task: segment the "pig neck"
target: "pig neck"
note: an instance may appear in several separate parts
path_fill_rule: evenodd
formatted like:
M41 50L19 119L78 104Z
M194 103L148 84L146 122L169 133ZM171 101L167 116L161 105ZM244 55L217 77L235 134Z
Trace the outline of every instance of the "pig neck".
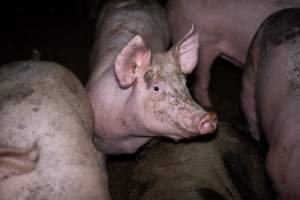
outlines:
M107 103L104 103L105 107L103 116L100 117L96 122L97 128L95 129L101 132L96 135L100 136L100 144L99 141L97 145L101 147L101 151L107 154L112 154L133 153L137 151L137 150L152 138L147 135L151 135L144 126L144 124L142 120L137 113L141 112L139 106L131 103L132 99L132 95L134 92L134 86L127 89L121 89L114 78L107 86L115 88L109 90L109 92L105 94ZM108 74L109 73L113 73L113 70L109 70Z
M102 139L101 144L104 148L103 152L114 153L119 153L117 152L110 152L107 150L110 146L121 145L114 148L127 149L127 145L132 149L137 149L151 139L151 138L146 135L150 135L144 126L142 120L137 113L140 112L139 106L132 102L132 96L135 91L135 86L132 86L126 89L121 88L115 76L114 69L114 56L110 61L111 65L99 65L106 70L101 69L94 74L90 81L91 85L95 85L95 88L90 88L88 83L88 90L92 91L90 95L94 95L91 99L94 110L101 111L99 112L95 112L95 124L96 134ZM103 60L107 62L108 58ZM139 138L135 136L139 134ZM140 136L145 134L145 137Z
M92 53L91 66L92 71L90 81L93 81L98 79L107 71L114 68L114 62L118 54L121 50L123 48L119 47L116 47L112 46L110 47L99 50L100 49L93 49ZM126 44L124 41L124 45ZM98 56L93 56L96 55Z

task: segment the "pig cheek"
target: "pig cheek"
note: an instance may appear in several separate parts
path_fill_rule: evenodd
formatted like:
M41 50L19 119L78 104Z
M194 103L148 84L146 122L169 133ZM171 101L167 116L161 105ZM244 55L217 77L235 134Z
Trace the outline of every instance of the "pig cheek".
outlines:
M166 92L162 91L163 92L154 92L156 91L149 93L149 98L146 100L145 109L151 119L155 118L155 121L159 121L159 122L163 123L165 122L167 117L166 115L167 105L166 96Z
M182 101L179 100L179 97L174 97L170 99L168 103L170 112L174 113L173 116L175 120L175 121L179 122L180 120L181 124L180 126L178 123L178 129L182 128L183 127L189 128L191 125L189 120L184 120L187 119L188 119L189 114L193 111L187 108L187 107L183 105Z

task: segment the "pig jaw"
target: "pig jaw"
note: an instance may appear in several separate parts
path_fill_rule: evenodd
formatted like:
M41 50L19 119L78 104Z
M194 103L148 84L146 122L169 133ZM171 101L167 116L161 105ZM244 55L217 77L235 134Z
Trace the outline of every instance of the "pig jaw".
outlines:
M126 136L118 138L110 139L112 138L102 138L101 135L94 135L93 140L94 143L98 150L107 154L115 155L120 154L132 154L136 152L139 148L148 142L151 138L152 137L146 137Z

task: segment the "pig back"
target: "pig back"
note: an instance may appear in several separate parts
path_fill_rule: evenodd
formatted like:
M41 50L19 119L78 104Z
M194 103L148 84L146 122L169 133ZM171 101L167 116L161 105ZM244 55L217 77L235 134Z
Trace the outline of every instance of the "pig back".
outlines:
M92 110L85 91L77 78L68 70L57 63L37 61L25 61L5 65L0 68L0 125L1 129L0 140L0 148L29 149L33 147L38 157L34 160L34 166L33 170L27 173L7 177L0 182L0 188L1 200L20 199L100 199L109 199L108 195L105 190L106 186L105 171L98 165L96 152L91 140L91 136L93 123Z
M254 82L255 86L255 109L258 120L257 120L268 143L269 147L266 163L266 168L271 179L275 190L278 196L277 199L299 199L299 160L299 133L300 107L299 108L300 97L300 8L296 9L286 9L273 14L265 21L259 29L253 42L247 61L246 70L253 68L255 72Z
M275 130L277 129L278 133L285 130L278 130L280 126L285 129L280 122L284 122L290 116L298 116L299 110L299 106L295 106L300 99L300 78L300 69L299 65L300 61L300 9L285 9L270 16L261 26L257 32L249 53L246 68L253 67L255 72L255 96L257 107L257 114L259 117L262 128L265 133L266 138L270 143L271 139L269 136L270 131L272 128L275 132L272 131L272 140L276 140L278 136ZM278 127L274 128L274 124L275 120Z
M57 124L70 123L72 119L80 120L81 124L88 134L92 127L92 111L85 92L80 83L71 72L60 65L55 63L38 61L39 62L29 61L6 64L0 68L1 113L5 117L1 117L2 123L5 119L6 123L1 124L5 127L9 127L24 130L19 123L23 123L28 124L28 128L36 130L45 125L45 128L52 128ZM31 141L20 139L21 140L11 141L11 144L17 144L23 146L35 140L39 137L39 133L32 133L25 128L27 134L32 134ZM24 134L24 131L12 131L18 134ZM32 124L32 120L37 120L41 122ZM6 141L4 139L0 141ZM67 118L62 118L67 116Z
M216 135L209 135L205 138L189 140L176 143L165 140L156 145L146 149L132 162L112 160L110 163L110 172L111 188L113 199L148 200L159 200L174 199L179 200L192 199L247 199L252 200L257 199L264 200L275 199L264 169L264 151L254 140L244 133L240 132L230 124L220 122ZM131 191L130 193L122 196L121 187L126 191ZM126 186L121 186L122 181L125 182ZM124 170L117 170L120 166ZM129 176L126 180L125 172ZM125 176L118 176L121 174Z
M170 38L165 13L162 7L154 0L118 0L109 2L100 10L95 35L94 43L92 49L90 60L90 72L97 66L101 66L101 68L110 67L112 62L120 51L128 42L131 39L136 35L140 35L150 50L161 52L165 50L168 46Z

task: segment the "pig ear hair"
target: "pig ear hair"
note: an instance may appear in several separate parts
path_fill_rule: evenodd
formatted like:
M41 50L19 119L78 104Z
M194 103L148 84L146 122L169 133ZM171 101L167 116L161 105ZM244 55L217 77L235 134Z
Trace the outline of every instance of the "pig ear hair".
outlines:
M116 76L122 88L127 88L131 86L135 81L139 73L143 72L145 68L149 65L151 58L151 50L147 49L145 44L141 36L137 35L131 39L125 46L118 55L115 62L115 70Z
M191 73L195 67L197 63L198 59L199 38L199 35L195 30L193 23L192 26L188 33L183 37L183 39L178 42L172 49L172 54L173 56L179 63L182 73L187 74Z

